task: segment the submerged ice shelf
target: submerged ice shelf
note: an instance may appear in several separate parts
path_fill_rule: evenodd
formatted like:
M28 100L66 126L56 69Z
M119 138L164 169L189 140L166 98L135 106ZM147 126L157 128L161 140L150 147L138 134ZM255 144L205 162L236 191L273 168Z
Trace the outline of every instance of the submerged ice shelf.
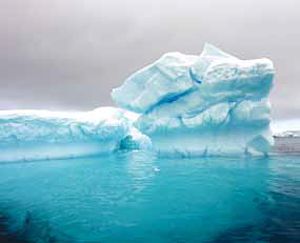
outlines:
M164 54L161 58L130 76L121 87L112 90L112 98L120 108L108 107L102 107L89 112L79 112L75 113L23 110L0 112L0 161L37 160L78 157L95 155L107 153L122 149L145 149L153 151L161 155L182 156L267 154L273 142L272 134L270 130L270 106L268 97L272 84L274 72L273 64L269 59L241 60L222 51L211 45L206 44L201 55L185 55L177 52Z

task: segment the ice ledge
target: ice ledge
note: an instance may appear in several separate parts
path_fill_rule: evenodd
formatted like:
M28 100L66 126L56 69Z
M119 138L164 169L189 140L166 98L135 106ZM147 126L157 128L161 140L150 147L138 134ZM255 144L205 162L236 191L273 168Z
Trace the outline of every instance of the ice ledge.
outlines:
M137 114L117 108L111 107L102 107L89 112L56 112L41 110L20 110L0 111L0 162L27 161L53 159L62 159L79 157L94 156L106 154L110 154L117 150L126 148L131 149L148 149L151 143L147 137L139 132L132 124L137 118Z

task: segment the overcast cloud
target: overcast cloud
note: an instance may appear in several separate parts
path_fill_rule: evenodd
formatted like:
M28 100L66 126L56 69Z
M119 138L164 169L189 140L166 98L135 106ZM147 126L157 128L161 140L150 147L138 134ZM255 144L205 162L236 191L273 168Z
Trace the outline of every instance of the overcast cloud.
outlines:
M275 85L271 97L273 105L273 114L276 119L294 118L300 117L300 67L300 0L294 0L181 0L70 0L0 0L0 109L35 108L73 110L86 110L105 105L113 105L110 96L111 89L121 84L129 74L158 58L162 54L169 51L178 51L189 54L199 54L205 42L209 42L244 59L268 57L274 61L277 71Z

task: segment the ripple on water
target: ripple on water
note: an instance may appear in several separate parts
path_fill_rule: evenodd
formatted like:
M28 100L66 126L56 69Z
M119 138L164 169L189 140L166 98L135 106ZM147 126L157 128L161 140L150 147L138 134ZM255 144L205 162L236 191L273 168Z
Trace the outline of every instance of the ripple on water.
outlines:
M134 242L250 242L256 241L279 242L299 242L300 222L299 164L300 157L293 156L262 158L258 159L252 158L204 158L182 159L159 159L152 155L139 152L122 152L113 156L92 158L28 163L0 164L0 211L3 216L0 225L1 237L14 237L20 240L49 242L53 241Z

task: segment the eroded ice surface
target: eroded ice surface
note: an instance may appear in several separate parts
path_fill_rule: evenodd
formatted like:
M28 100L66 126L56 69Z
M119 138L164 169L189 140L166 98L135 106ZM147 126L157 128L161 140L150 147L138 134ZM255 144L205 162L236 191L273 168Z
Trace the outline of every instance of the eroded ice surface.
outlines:
M272 86L274 71L273 63L268 59L264 58L251 60L241 60L222 51L211 45L206 44L200 56L186 55L177 52L164 54L161 58L130 76L121 87L113 90L112 96L118 106L141 114L135 124L140 131L150 137L155 150L161 154L190 156L191 155L219 155L254 154L267 154L273 141L269 126L270 120L270 105L268 99L268 95Z
M147 138L132 127L131 123L137 118L136 114L118 108L108 107L102 107L89 112L78 112L74 113L62 112L55 112L36 110L24 110L0 111L0 161L4 162L26 160L34 160L77 157L95 155L106 153L110 153L116 149L130 147L130 145L136 148L149 146Z

